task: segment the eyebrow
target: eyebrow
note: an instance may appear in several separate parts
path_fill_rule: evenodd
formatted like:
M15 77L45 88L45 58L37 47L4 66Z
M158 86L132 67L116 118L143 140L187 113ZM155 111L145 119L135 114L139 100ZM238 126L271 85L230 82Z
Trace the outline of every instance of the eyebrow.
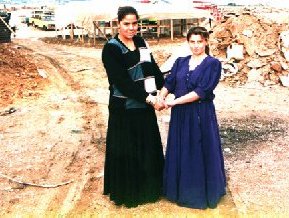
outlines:
M194 39L189 39L189 41L201 41L205 38L201 38L196 40Z
M138 22L139 21L136 21L132 22L122 22L125 24L137 24Z

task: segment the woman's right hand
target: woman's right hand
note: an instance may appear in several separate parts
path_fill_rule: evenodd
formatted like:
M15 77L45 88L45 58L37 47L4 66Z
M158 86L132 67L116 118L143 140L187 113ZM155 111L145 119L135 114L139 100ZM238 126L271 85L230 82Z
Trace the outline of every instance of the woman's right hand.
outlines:
M154 109L158 111L160 111L164 109L165 107L166 109L166 107L164 103L164 102L157 101L154 105Z

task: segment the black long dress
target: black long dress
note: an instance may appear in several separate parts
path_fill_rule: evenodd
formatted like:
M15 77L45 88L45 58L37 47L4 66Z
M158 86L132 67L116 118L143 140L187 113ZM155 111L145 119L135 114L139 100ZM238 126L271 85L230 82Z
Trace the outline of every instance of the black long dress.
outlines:
M110 85L109 114L106 144L105 170L104 173L104 194L109 195L111 200L117 205L124 205L127 207L134 207L140 204L157 201L162 194L162 177L164 157L163 156L161 140L155 112L153 107L144 102L148 94L145 90L142 81L134 81L129 75L128 69L138 66L144 77L154 76L156 81L156 85L159 90L162 87L164 82L163 76L156 63L151 55L151 62L144 62L140 61L140 48L146 47L146 44L142 38L137 36L133 38L136 47L135 51L131 51L119 40L118 35L113 39L126 50L125 54L120 47L113 43L106 43L103 49L102 56L102 60L107 73L108 79ZM141 107L128 107L128 103L129 99L133 99ZM115 88L126 97L115 97Z

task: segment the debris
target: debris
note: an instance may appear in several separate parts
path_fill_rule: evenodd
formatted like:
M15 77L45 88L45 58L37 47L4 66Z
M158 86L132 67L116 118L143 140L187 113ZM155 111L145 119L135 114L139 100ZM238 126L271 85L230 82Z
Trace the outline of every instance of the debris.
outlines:
M226 77L232 76L236 74L238 71L238 67L236 63L226 62L228 63L225 63L221 66L223 66L223 70L221 76L221 80L222 80Z
M89 70L92 70L96 68L94 67L87 67L89 68L84 68L75 70L74 72L77 72L75 73Z
M212 55L225 60L222 64L223 68L223 73L222 78L225 83L229 83L230 85L239 84L245 85L250 77L250 69L256 69L260 70L258 73L258 80L255 84L259 83L264 86L270 84L281 84L279 77L289 75L289 68L286 62L289 62L289 39L288 22L278 23L271 18L268 20L264 14L268 8L259 7L250 9L250 13L242 13L247 9L241 8L233 14L234 16L225 17L222 23L214 26L212 30L213 32L210 36L210 50ZM234 60L234 62L239 67L236 67L228 65L229 60ZM227 13L231 13L231 11L224 11L224 16ZM274 14L273 8L269 15ZM280 66L282 66L282 70L280 70ZM236 68L238 72L234 72ZM276 14L280 12L277 10Z
M47 72L43 69L37 69L37 70L39 74L42 78L47 78L48 76L47 77Z
M0 116L5 116L13 113L16 112L16 108L12 107L7 110L5 110L5 111L0 113Z
M286 76L280 76L280 79L283 86L288 87L289 87L289 76L288 75Z
M253 36L253 31L251 30L245 30L241 33L244 33L242 34L250 38Z
M281 72L282 71L282 67L281 63L275 62L271 62L271 69L272 69L277 72Z
M247 83L259 81L262 79L262 73L261 71L256 69L253 69L249 71L248 74L248 78Z
M1 173L0 172L0 177L7 179L11 182L18 184L12 189L22 189L26 187L26 186L30 186L46 188L55 188L61 186L66 185L73 182L74 181L69 181L57 184L52 184L54 185L48 184L38 184L26 182L20 181L12 178Z
M258 59L254 59L249 62L247 64L248 67L258 69L256 68L260 68L266 65L266 63L264 63L260 60Z
M227 59L229 59L229 60L233 58L233 59L238 60L242 60L244 59L243 52L243 45L241 44L231 44L227 49Z
M256 49L256 53L261 57L265 57L273 55L277 50L275 49L267 49L263 50L259 49Z
M226 148L225 147L224 152L231 153L231 149L230 148Z
M100 172L96 177L96 178L100 178L104 176L104 171Z
M79 134L83 132L80 130L71 130L71 133Z

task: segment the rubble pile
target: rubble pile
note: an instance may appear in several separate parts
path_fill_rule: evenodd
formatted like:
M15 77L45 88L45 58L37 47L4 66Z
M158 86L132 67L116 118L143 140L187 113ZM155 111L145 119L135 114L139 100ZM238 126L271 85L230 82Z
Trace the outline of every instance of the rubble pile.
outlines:
M37 97L39 94L37 90L38 88L43 86L46 82L38 75L37 67L33 61L31 51L24 49L23 47L17 46L12 43L0 43L0 103L0 107L8 105L12 103L15 99L19 98L23 98L29 96L33 96Z
M279 84L286 86L286 81L289 76L289 34L288 23L279 23L266 19L262 19L262 17L257 15L257 12L253 12L245 8L240 14L234 14L232 15L222 22L213 27L213 32L210 37L211 41L210 48L213 55L217 57L222 61L223 65L222 79L232 85L238 85L251 84L269 86Z

